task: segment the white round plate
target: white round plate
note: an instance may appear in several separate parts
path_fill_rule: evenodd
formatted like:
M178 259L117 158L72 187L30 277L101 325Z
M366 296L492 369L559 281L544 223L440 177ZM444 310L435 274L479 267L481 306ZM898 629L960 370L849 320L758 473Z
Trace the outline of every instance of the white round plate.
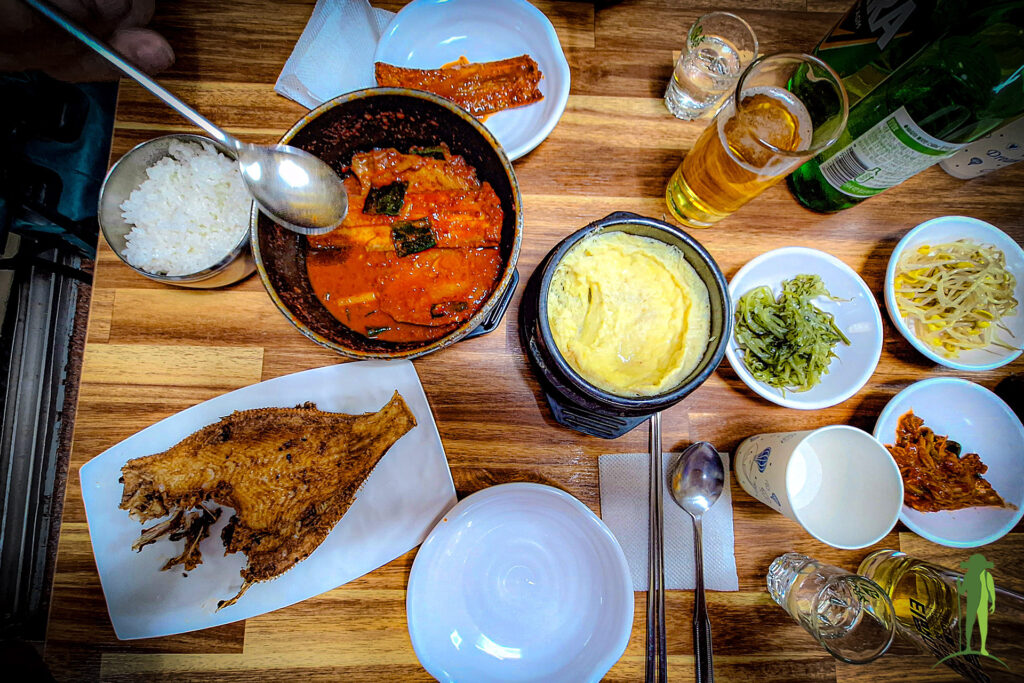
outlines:
M879 360L883 341L881 315L873 294L857 273L837 258L821 251L803 247L787 247L764 253L745 265L731 280L729 290L734 310L742 296L754 288L765 285L771 288L775 296L780 295L782 282L801 274L819 275L828 291L837 301L822 297L813 302L818 308L833 315L837 326L851 342L849 346L839 342L834 349L835 355L818 385L805 392L783 391L754 379L743 361L743 353L735 339L735 331L726 349L726 355L731 366L743 382L760 396L779 405L796 409L815 410L838 404L850 398L863 387L874 371Z
M559 489L537 484L511 483L484 489L462 500L435 526L418 552L410 574L407 597L408 626L414 650L426 671L440 681L598 681L625 652L633 621L633 586L624 554L608 527L581 502Z
M1001 497L1017 508L976 507L953 511L920 512L904 505L899 518L911 530L932 542L951 547L975 547L994 542L1010 531L1021 519L1024 512L1024 427L1006 403L988 389L959 378L933 378L912 384L891 399L879 416L873 434L883 444L894 444L898 419L911 409L934 432L961 444L963 453L977 453L988 469L984 477Z
M957 370L980 371L995 369L1012 361L1021 355L1021 349L1011 350L996 346L963 352L954 360L942 356L917 339L899 312L894 295L895 268L904 250L914 250L926 244L934 245L964 239L996 247L1004 253L1007 268L1016 278L1015 296L1019 305L1016 315L1006 317L1001 321L1013 335L1000 334L1004 342L1019 345L1024 344L1024 314L1020 307L1024 302L1024 251L1010 236L988 223L974 218L959 216L945 216L925 221L907 233L896 246L889 260L885 281L885 304L891 319L901 334L921 353L934 362Z
M414 0L394 17L377 44L374 60L406 68L437 69L464 56L472 62L494 61L527 54L537 62L543 75L539 87L545 98L539 102L494 113L483 122L503 147L509 160L516 160L531 151L551 133L566 107L570 84L570 72L557 36L550 22L543 13L524 0Z

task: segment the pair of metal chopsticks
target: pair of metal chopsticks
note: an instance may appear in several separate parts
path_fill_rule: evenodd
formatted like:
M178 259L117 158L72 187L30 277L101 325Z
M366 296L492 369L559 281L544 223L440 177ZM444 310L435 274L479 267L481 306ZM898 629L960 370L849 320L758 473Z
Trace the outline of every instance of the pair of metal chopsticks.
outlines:
M647 597L647 625L645 682L667 682L667 665L664 594L664 565L662 504L664 471L662 465L662 453L660 413L654 413L650 419L649 451L650 455L649 500L648 588Z

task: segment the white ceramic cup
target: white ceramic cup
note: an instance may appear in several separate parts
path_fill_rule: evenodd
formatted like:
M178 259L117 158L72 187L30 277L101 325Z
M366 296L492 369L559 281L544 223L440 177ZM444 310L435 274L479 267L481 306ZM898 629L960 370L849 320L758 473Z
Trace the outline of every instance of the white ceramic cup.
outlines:
M903 502L903 483L898 467L884 446L868 433L846 425L832 425L817 430L755 435L743 441L736 450L735 469L737 480L749 494L798 523L816 539L840 549L859 549L876 543L889 533L897 521Z

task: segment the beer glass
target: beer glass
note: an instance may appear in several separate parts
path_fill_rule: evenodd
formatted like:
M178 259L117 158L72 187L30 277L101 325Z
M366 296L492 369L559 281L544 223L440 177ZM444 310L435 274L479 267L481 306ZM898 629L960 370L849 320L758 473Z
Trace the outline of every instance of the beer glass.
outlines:
M666 202L672 215L687 226L700 228L708 227L729 215L836 141L845 128L849 109L847 94L839 76L820 59L806 54L785 53L760 57L746 69L738 81L733 95L703 132L671 178L666 191Z

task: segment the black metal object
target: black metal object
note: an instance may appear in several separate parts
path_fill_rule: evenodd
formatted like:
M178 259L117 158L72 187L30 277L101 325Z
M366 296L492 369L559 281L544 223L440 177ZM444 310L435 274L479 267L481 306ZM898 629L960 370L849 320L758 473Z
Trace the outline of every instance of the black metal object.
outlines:
M519 311L519 328L522 345L545 391L545 397L556 421L576 431L603 438L615 438L623 435L644 422L653 414L675 405L702 384L718 366L724 356L726 343L731 333L730 299L724 277L713 258L697 241L681 230L664 222L626 212L616 212L572 234L548 253L528 280ZM557 265L568 251L585 238L616 229L665 241L679 247L709 289L711 305L711 339L695 374L667 392L650 397L622 397L603 390L589 383L571 368L556 347L548 325L546 298L551 278Z
M513 272L512 278L505 290L501 295L491 312L478 327L467 333L463 340L475 338L494 331L500 324L511 302L520 279L518 269Z
M0 141L4 153L0 158L0 246L18 243L16 252L0 260L0 270L10 271L13 285L0 329L0 488L3 498L0 543L0 635L41 641L45 630L57 530L62 506L67 454L59 451L60 438L71 432L64 413L67 375L79 288L92 279L80 266L94 257L98 232L95 218L98 191L106 169L117 84L68 85L39 75L14 74L0 78Z

